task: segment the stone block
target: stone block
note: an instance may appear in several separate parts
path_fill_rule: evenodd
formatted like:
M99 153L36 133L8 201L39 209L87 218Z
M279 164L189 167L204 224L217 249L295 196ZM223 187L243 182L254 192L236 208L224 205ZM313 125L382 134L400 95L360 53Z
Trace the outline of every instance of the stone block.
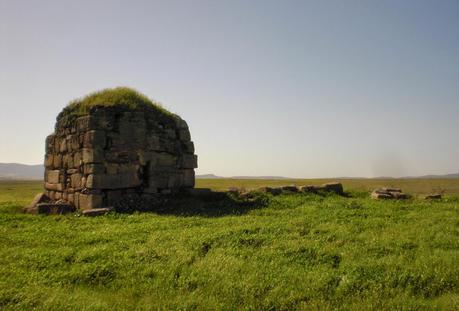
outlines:
M39 203L37 206L37 210L38 214L52 214L54 215L71 213L75 211L75 209L73 205L66 203Z
M74 199L73 203L76 208L79 209L79 197L80 193L78 192L76 192L72 195L74 196L73 201Z
M55 135L51 134L53 135L48 135L46 138L45 147L45 151L47 154L51 154L55 152L56 151L54 147L55 145L55 141L54 143L55 137Z
M81 189L82 187L82 174L78 173L76 173L71 175L71 188L77 189Z
M423 198L426 200L438 200L442 199L442 195L440 194L430 194L432 195L427 195Z
M96 208L101 208L103 203L103 196L99 194L81 194L80 192L79 197L79 205L78 203L79 209L84 210Z
M165 132L167 138L171 139L175 139L176 137L176 133L174 129L168 128L170 129L166 129Z
M184 147L184 151L187 153L194 154L195 151L194 144L192 141L187 141L189 142L183 142Z
M67 142L65 138L62 138L60 141L59 152L61 153L65 153L67 150Z
M297 186L293 185L289 185L287 186L283 186L281 187L283 191L296 192L300 191L299 190Z
M133 150L127 151L122 151L110 150L112 151L107 151L105 154L105 158L106 162L115 163L129 163L133 162L138 161L138 155L137 151Z
M182 130L180 130L179 133L179 138L182 142L183 141L187 142L191 140L191 138L189 130L188 129L184 130L186 129Z
M105 168L103 164L95 163L89 163L83 165L83 172L85 175L92 174L104 174L105 172Z
M282 188L278 187L263 187L259 189L261 190L259 191L269 193L273 195L280 195L282 192Z
M114 190L112 191L107 191L106 193L107 201L108 205L112 206L114 205L121 200L122 196L122 192L119 190Z
M157 164L158 166L163 167L169 167L173 168L176 167L177 163L177 157L168 153L158 153Z
M55 154L53 157L53 167L56 168L61 168L62 166L62 155L60 154Z
M45 189L48 190L62 192L64 189L64 185L61 183L51 183L45 182ZM60 199L61 197L57 198L54 199Z
M45 168L51 168L55 167L53 165L53 158L54 160L53 154L46 154L45 157L44 164Z
M152 151L159 151L161 150L161 146L159 137L155 135L148 135L146 139L146 149Z
M74 193L68 193L67 199L69 203L74 205Z
M118 174L119 170L119 164L114 164L108 163L105 165L106 171L106 173L110 175L114 175Z
M331 183L327 183L323 185L325 189L325 191L329 192L333 192L339 195L343 195L344 193L343 187L341 183L337 182L333 182Z
M49 170L47 171L46 172L46 176L45 181L49 183L53 183L55 184L59 183L59 176L61 172L60 170Z
M197 168L197 156L192 154L183 154L181 158L180 165L181 168L186 168L188 169Z
M178 129L183 130L188 130L188 126L186 121L181 118L177 116L176 121L175 119L175 124Z
M40 203L47 203L51 200L47 194L43 193L40 193L36 195L28 207L35 207Z
M95 208L91 209L87 209L82 212L83 216L89 217L100 216L104 215L110 212L112 210L109 208Z
M62 192L55 192L55 200L59 200L62 199Z
M81 151L80 153L79 151L74 153L74 166L76 167L80 167L78 166L82 165L82 156Z
M71 135L67 138L68 144L68 149L71 151L76 151L80 149L79 136L77 135Z
M122 174L111 175L105 174L98 175L96 174L91 174L87 176L86 187L90 189L114 189L133 188L141 186L141 181L137 174L129 173L124 173Z
M82 149L82 160L84 164L91 163L102 163L105 161L104 156L104 152L101 148L97 148L91 149L86 148Z
M71 175L74 174L79 173L79 170L74 168L70 169L69 169L66 171L67 175Z
M86 148L93 148L97 147L103 149L106 147L106 136L105 131L99 130L92 130L85 133L83 147Z
M161 171L157 170L152 172L151 172L149 177L148 184L149 187L159 189L167 188L169 181L169 177L168 179L169 173L166 171Z
M182 186L183 184L184 177L183 174L176 172L174 173L170 173L168 177L168 188L178 188Z
M194 187L195 185L195 171L192 169L185 169L187 170L183 170L183 186L186 187Z
M143 166L151 166L156 167L157 163L157 159L158 157L156 152L148 151L140 151L138 155L139 164Z
M78 132L84 132L97 129L97 121L95 117L93 116L83 116L76 119L76 127Z

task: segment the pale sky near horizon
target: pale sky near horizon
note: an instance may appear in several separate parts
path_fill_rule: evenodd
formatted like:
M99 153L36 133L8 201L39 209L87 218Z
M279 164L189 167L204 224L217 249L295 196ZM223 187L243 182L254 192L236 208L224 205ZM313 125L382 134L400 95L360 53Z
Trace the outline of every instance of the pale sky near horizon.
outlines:
M69 101L96 90L122 85L135 88L181 116L188 122L199 159L198 174L212 173L223 176L246 175L276 175L307 178L349 176L397 176L454 173L459 171L459 1L341 1L242 1L238 0L218 1L32 1L0 0L0 162L42 163L45 137L52 132L56 116Z

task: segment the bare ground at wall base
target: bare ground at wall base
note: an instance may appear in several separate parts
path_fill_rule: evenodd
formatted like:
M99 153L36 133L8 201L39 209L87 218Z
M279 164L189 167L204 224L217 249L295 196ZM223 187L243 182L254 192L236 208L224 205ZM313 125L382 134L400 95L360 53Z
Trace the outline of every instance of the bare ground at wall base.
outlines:
M189 202L189 213L183 213L183 209L157 213L111 214L96 219L73 216L34 216L19 213L20 208L29 203L42 186L40 182L0 182L0 309L26 310L31 309L133 310L152 309L311 309L387 310L400 309L419 310L430 309L457 310L459 304L459 181L453 180L342 180L345 190L349 192L349 197L310 194L258 195L263 204L251 206L230 206L216 202ZM198 187L211 187L218 190L234 187L250 189L261 186L321 184L330 180L294 180L290 181L226 180L197 180ZM416 198L404 201L377 201L369 199L369 191L380 186L399 187ZM431 202L416 197L443 190L444 199ZM220 208L224 213L213 212Z

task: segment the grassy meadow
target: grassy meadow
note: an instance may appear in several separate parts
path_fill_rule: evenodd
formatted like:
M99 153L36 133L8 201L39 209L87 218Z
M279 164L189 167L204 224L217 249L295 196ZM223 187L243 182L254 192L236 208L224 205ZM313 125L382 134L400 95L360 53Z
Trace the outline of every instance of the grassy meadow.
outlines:
M236 199L231 207L227 201L190 202L186 213L183 208L155 213L113 214L96 218L86 218L75 215L55 216L34 216L20 213L20 208L27 204L42 187L40 182L0 182L0 309L5 310L152 310L160 309L185 310L337 310L459 310L459 180L391 180L341 180L349 196L305 194L286 194L275 196L260 193L255 194L256 204L242 204ZM197 186L222 190L232 187L255 189L261 186L319 184L330 180L210 180L197 180ZM382 185L400 187L414 198L404 201L376 201L369 199L369 190ZM421 196L433 192L443 192L444 198L439 201L424 201Z

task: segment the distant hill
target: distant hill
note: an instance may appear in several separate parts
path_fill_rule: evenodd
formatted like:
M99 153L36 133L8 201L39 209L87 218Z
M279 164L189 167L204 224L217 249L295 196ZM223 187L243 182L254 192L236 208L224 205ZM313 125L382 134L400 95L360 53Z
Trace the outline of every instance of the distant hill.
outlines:
M267 179L272 180L289 179L293 179L288 177L272 176L239 176L225 177L219 176L212 174L204 174L200 175L196 175L196 179Z
M223 179L224 177L213 175L215 174L203 174L201 175L196 175L196 179Z
M39 180L43 179L44 172L44 168L42 164L34 165L28 165L16 163L0 163L0 179L22 179ZM278 176L236 176L228 177L218 176L214 174L203 174L195 176L198 179L247 179L257 179L280 180L295 179L293 178ZM459 179L459 173L453 173L455 174L435 175L413 176L402 177L399 179L415 179L413 178L422 179ZM340 177L332 179L365 179L367 178L353 177ZM379 177L374 179L390 179L393 177Z
M459 173L455 173L455 174L435 175L428 175L413 177L405 177L408 178L425 179L458 179L459 177Z
M381 176L372 178L364 177L346 177L324 178L325 179L338 179L336 180L343 179L459 179L459 173L454 173L456 174L434 175L412 176L401 177L395 178L397 177ZM299 179L303 178L296 178L277 176L237 176L225 177L219 176L212 174L204 174L202 175L196 175L196 179L255 179L278 180Z
M42 164L36 165L29 165L14 163L0 163L0 179L25 179L38 180L43 179L44 172L44 168Z

